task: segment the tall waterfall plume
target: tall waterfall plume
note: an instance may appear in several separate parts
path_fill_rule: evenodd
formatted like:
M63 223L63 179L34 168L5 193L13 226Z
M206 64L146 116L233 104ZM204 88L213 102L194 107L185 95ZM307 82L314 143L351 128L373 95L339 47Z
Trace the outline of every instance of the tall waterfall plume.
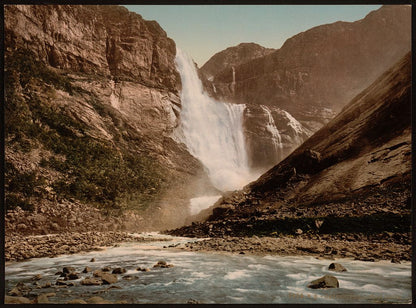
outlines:
M241 188L253 178L249 170L243 130L243 113L246 105L240 104L231 104L217 101L207 95L204 91L193 61L186 53L177 49L176 64L181 76L182 86L181 101L182 101L180 133L182 140L186 145L191 153L203 163L214 186L222 191L235 190Z

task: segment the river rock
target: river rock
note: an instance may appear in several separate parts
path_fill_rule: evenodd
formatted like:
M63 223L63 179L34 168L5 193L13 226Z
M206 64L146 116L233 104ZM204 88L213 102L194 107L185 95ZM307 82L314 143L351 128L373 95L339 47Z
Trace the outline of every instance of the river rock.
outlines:
M327 288L339 288L339 283L336 277L330 275L327 275L315 280L308 284L308 288L316 289Z
M10 296L6 295L4 301L5 304L32 304L31 300L27 298L19 296Z
M191 298L187 301L187 304L198 304L200 303L196 300Z
M22 295L22 292L16 287L14 288L7 293L10 296L17 296L17 297Z
M328 268L328 270L339 272L343 272L348 270L342 265L338 263L331 263Z
M122 268L115 268L112 272L112 274L121 274L126 273L126 269Z
M151 271L150 270L149 268L145 268L139 267L135 269L138 271L147 272Z
M94 271L93 272L93 276L96 277L100 277L105 273L101 270L96 270Z
M118 279L116 275L107 273L103 273L101 277L101 281L102 280L104 284L110 284L114 283L118 281Z
M92 277L88 277L81 281L82 286L83 285L100 285L104 282L103 281L97 278Z
M107 266L105 268L104 266L101 270L104 272L108 272L111 271L111 267Z
M83 273L88 273L92 271L92 269L91 268L87 266L87 268L86 266L82 272Z
M157 264L156 264L152 267L157 268L169 268L174 266L171 264L167 264L167 262L165 261L158 261Z
M65 277L69 280L74 280L79 279L79 277L77 273L70 273Z
M35 300L35 303L40 304L46 304L50 303L48 298L51 297L56 296L56 293L42 293L44 294L39 294Z
M93 258L89 261L91 262L95 262L96 261L95 258Z
M68 274L74 272L75 272L75 268L73 267L64 267L62 271L63 273Z

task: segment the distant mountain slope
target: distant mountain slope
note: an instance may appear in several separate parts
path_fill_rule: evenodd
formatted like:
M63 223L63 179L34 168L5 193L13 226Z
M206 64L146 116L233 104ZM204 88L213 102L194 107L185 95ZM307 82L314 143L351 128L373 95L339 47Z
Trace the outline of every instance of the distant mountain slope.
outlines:
M287 156L309 136L335 116L349 101L410 50L411 34L411 6L399 5L388 5L370 13L364 18L355 22L339 22L318 26L289 38L280 49L250 60L244 57L239 61L236 47L229 48L212 57L207 63L208 69L215 64L215 73L211 82L203 78L205 90L212 96L220 100L246 104L245 121L246 137L250 163L253 169L263 171ZM298 126L297 133L290 128L290 122L281 117L282 112L288 114ZM273 135L270 129L274 121ZM280 144L276 151L276 143ZM205 65L200 71L206 70Z
M207 222L194 224L171 232L175 234L198 236L205 236L261 234L265 235L285 233L293 234L297 228L310 232L332 233L336 232L359 233L380 233L385 231L402 233L407 239L410 231L411 135L411 54L409 53L351 101L336 117L311 137L283 161L271 169L254 182L246 186L242 191L233 193L217 202L212 215ZM200 218L208 216L209 211L200 214Z
M262 57L251 60L235 67L235 84L233 85L233 70L227 65L224 70L214 76L213 83L217 92L217 97L240 103L273 106L281 108L289 112L300 122L315 131L330 119L325 113L327 109L337 112L355 96L373 82L381 74L411 49L411 7L404 5L386 5L375 11L370 12L366 17L355 22L339 22L318 26L289 38L280 49Z
M217 53L208 60L201 68L201 70L205 75L208 78L212 77L216 75L226 68L239 65L253 59L261 57L271 53L276 49L266 48L255 43L242 43L240 44L226 49Z

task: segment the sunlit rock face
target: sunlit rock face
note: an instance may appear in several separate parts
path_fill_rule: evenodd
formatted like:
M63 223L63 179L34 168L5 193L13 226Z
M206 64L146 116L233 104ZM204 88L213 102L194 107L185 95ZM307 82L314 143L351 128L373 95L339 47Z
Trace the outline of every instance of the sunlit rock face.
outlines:
M176 92L180 79L174 65L175 49L175 42L169 38L157 22L143 20L141 16L120 6L112 6L98 5L94 6L72 5L43 5L23 6L11 5L6 7L5 42L7 47L22 45L28 47L35 52L40 58L54 67L77 72L95 74L128 80L142 82L148 85L162 87Z

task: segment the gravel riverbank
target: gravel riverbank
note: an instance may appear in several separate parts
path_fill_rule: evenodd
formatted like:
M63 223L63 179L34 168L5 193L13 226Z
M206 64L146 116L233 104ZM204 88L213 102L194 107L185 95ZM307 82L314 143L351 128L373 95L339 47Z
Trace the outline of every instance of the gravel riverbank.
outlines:
M389 237L395 234L382 234L375 238L362 236L359 240L348 236L342 238L331 235L317 236L314 237L306 236L261 237L236 237L210 238L203 241L178 245L176 248L192 251L211 252L224 252L240 254L251 254L264 255L268 254L285 255L309 255L321 258L329 259L342 258L352 258L363 261L369 261L390 260L394 263L398 263L411 260L411 244L405 240L401 242L392 242L388 241Z
M125 232L86 232L82 233L76 232L66 232L68 233L52 234L48 235L28 236L14 235L5 237L5 261L21 261L32 258L49 257L54 257L63 254L71 254L103 249L103 247L112 246L120 242L129 242L133 241L142 242L156 240L151 237L143 237ZM158 238L159 241L163 239Z

